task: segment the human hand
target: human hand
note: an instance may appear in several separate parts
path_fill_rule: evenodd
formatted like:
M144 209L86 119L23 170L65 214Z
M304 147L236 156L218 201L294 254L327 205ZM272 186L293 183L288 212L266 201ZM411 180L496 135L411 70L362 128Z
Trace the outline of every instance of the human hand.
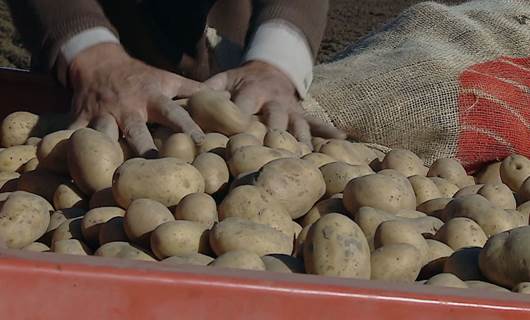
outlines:
M197 82L166 71L149 66L140 61L130 57L120 45L111 43L106 43L94 46L83 51L71 62L69 69L69 82L73 90L72 110L73 122L69 128L76 129L90 125L95 129L105 133L114 140L118 140L120 130L131 148L140 156L152 156L156 154L157 150L146 124L152 122L160 124L178 131L190 134L193 140L199 145L204 139L204 134L200 127L192 120L187 111L171 99L177 97L187 97L201 89L203 85Z

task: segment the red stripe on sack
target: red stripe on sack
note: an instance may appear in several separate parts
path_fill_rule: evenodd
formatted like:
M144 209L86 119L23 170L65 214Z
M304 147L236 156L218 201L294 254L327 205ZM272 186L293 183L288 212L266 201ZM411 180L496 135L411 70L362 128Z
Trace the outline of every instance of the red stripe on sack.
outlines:
M511 81L515 82L523 86L530 86L530 79L528 76L528 71L524 69L520 66L503 61L494 61L487 64L482 64L472 67L471 70L479 73L489 75L493 77Z
M503 57L499 58L502 60L506 60L526 68L530 68L530 59L529 57L519 58L511 57L505 56L507 57Z

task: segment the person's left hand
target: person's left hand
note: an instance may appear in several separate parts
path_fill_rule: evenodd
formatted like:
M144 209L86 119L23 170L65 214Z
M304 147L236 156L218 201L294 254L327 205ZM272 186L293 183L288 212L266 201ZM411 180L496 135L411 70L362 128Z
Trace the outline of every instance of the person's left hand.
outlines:
M266 125L272 129L288 130L300 141L311 147L311 135L329 138L345 139L346 135L341 131L307 115L300 103L296 89L292 82L282 71L267 63L258 61L250 61L240 67L220 73L206 81L205 84L213 89L229 91L235 104L246 114L250 115L260 113Z

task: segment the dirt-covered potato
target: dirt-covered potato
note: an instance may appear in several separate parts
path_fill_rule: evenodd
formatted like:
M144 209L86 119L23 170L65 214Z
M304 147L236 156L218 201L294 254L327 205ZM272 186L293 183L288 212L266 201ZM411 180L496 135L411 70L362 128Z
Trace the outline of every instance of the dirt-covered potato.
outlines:
M123 217L126 211L121 208L117 207L101 207L99 208L92 209L85 214L82 221L81 227L82 233L86 243L91 247L97 248L99 244L99 233L102 225L111 219L117 217Z
M472 185L464 187L460 189L454 194L453 198L457 198L471 195L475 194L479 193L478 192L484 185L479 184L477 185Z
M6 244L8 248L13 248L20 249L30 244L40 238L46 232L50 219L50 214L54 209L46 200L39 196L21 191L16 191L8 195L6 199L0 202L0 239Z
M221 221L230 217L238 217L260 224L265 224L279 231L292 238L294 234L291 217L283 206L279 204L276 200L262 189L251 185L243 185L232 190L224 199L219 206L219 218Z
M126 259L136 260L151 261L156 261L153 257L141 249L134 246L126 242L110 242L103 245L96 250L94 254L96 256L108 257Z
M369 207L362 207L353 214L353 219L358 225L361 229L366 237L369 245L370 251L374 251L374 236L378 226L385 221L389 221L399 219L393 214L391 214L384 211Z
M16 191L18 183L18 179L20 176L20 174L16 172L12 172L0 171L0 188L1 192L9 192Z
M423 176L425 175L423 162L417 155L412 152L408 150L400 149L394 149L387 153L383 160L381 164L381 169L393 169L399 172L406 177L409 177L417 175Z
M244 250L234 250L225 253L219 256L213 261L208 266L216 267L236 269L256 270L261 271L265 271L266 267L260 256L253 252Z
M487 199L495 207L503 209L516 209L516 201L514 196L511 190L504 184L486 184L478 190L477 194L481 195Z
M300 157L307 155L311 153L312 153L312 148L307 144L302 142L298 142L299 150L300 150L299 153Z
M90 249L86 245L80 241L76 239L67 239L54 242L50 251L61 254L82 255L91 255L92 253Z
M293 158L296 156L288 151L274 149L259 145L249 145L237 149L232 155L228 162L229 169L232 176L238 176L245 173L255 172L262 168L266 164L274 160L284 158Z
M329 199L322 200L316 203L301 219L301 223L302 227L309 225L317 221L321 217L326 214L333 213L338 213L347 215L348 213L342 202L342 198L327 198Z
M90 210L91 209L99 207L118 206L117 202L114 200L114 196L112 190L112 188L106 188L93 193L90 198L88 206Z
M56 209L64 209L76 207L81 208L87 208L88 204L84 194L72 183L65 183L59 185L56 189L53 195L53 204Z
M250 117L243 114L237 106L222 92L211 90L202 90L191 97L188 102L188 111L196 123L204 130L210 132L218 132L229 136L243 132L249 128L250 122Z
M401 243L392 244L381 247L371 253L371 275L370 279L375 280L382 280L398 282L411 282L415 281L421 269L423 257L418 249L412 245Z
M76 131L70 136L68 147L68 165L70 174L78 187L86 194L90 195L98 191L112 186L112 179L114 171L123 163L123 153L118 143L112 140L104 134L92 129L84 128Z
M161 262L165 264L176 265L189 265L206 266L212 262L215 258L199 253L194 253L184 256L173 256L163 259Z
M241 250L245 250L253 252L261 256L276 253L291 254L293 250L293 245L292 238L277 230L267 225L257 223L238 217L230 217L223 220L214 226L209 235L210 245L213 250L218 256L230 251Z
M437 177L445 179L451 183L457 185L460 189L471 184L475 184L469 180L466 172L462 165L456 160L447 158L443 158L435 161L431 166L427 174L428 177Z
M313 152L303 156L302 159L307 161L318 168L322 166L331 163L336 162L338 161L328 155L322 153L314 152Z
M416 199L416 205L419 206L425 202L431 200L435 199L442 198L442 194L434 182L428 178L424 176L418 175L409 176L408 180L413 188Z
M174 217L170 211L162 204L156 201L148 199L137 199L132 202L126 211L123 222L124 230L131 242L147 247L149 246L151 232L156 229L160 225L169 221L174 221Z
M323 153L335 159L335 161L339 161L347 163L351 165L366 165L371 162L370 158L374 159L378 157L373 152L373 151L361 144L354 144L345 140L332 139L327 141L319 148L318 152ZM364 147L359 147L361 145ZM360 150L358 149L363 148Z
M195 158L192 164L201 174L205 181L205 193L212 194L226 187L230 177L230 174L227 165L223 159L219 155L212 153L207 152L199 155Z
M476 180L477 184L503 184L502 180L500 176L500 170L501 162L495 162L491 164L486 166L476 174Z
M36 158L32 158L32 159L25 163L23 167L20 170L20 172L27 172L35 170L39 168L39 160Z
M480 253L479 260L480 269L484 275L490 282L506 287L513 287L521 282L526 282L530 281L530 253L528 249L528 243L530 243L530 226L525 226L497 234L490 238Z
M303 227L299 234L298 235L295 240L293 254L293 256L300 258L303 258L303 254L305 242L307 238L307 235L312 225L308 225L304 227Z
M342 193L349 181L355 178L366 175L373 174L372 169L367 165L350 165L344 162L334 162L332 163L326 164L320 167L319 168L326 184L326 196L330 196L337 193Z
M485 244L488 238L479 225L474 221L470 219L462 217L456 217L458 218L453 218L446 222L435 235L435 239L444 243L451 247L454 251L466 247L475 247L473 246L481 247Z
M348 183L344 191L343 203L350 213L354 213L360 208L364 206L371 207L389 212L396 212L402 209L416 209L416 200L413 188L405 177L406 183L397 178L379 173L355 178Z
M298 142L295 137L288 132L283 130L275 129L269 129L266 135L265 134L263 145L269 147L269 148L286 150L294 154L299 156L301 151L299 147Z
M209 228L211 228L218 220L217 206L215 200L209 195L205 193L193 193L184 197L175 208L174 214L175 220L183 220L194 221L202 224Z
M27 145L32 145L37 146L40 142L41 140L42 142L42 138L38 137L29 137L24 144Z
M18 180L18 190L23 191L29 192L40 196L44 198L50 202L53 202L53 197L55 192L59 185L66 183L68 183L68 179L62 176L57 175L47 171L39 169L21 174Z
M226 151L225 156L226 154L227 159L230 159L237 149L238 149L245 146L256 145L262 145L261 141L255 136L251 134L245 133L241 133L230 137L228 142L226 146Z
M518 284L511 290L514 292L524 294L530 294L530 282L522 282Z
M426 214L430 216L433 216L441 219L442 213L447 204L453 200L454 199L448 198L437 198L439 199L435 199L429 200L417 207L417 210Z
M257 138L261 145L263 143L265 135L266 135L268 129L267 128L263 123L258 120L260 119L256 117L250 121L250 123L248 127L243 133L249 134L252 135Z
M150 242L151 249L157 258L162 259L172 256L183 256L195 253L201 253L206 254L210 252L208 236L209 230L205 225L194 221L178 220L166 222L160 225L151 233Z
M265 265L267 271L277 272L284 273L304 273L304 264L302 260L292 256L283 254L272 254L261 257Z
M120 216L112 218L101 225L99 229L98 237L98 241L100 245L102 245L111 242L125 242L129 241L124 229L124 218Z
M432 239L426 239L426 241L429 247L429 254L428 261L432 261L436 260L440 258L449 257L454 251L453 249L444 243L440 241Z
M9 114L2 122L0 129L0 138L2 147L6 148L24 144L29 137L42 135L42 127L39 123L41 119L38 115L28 112L20 111Z
M529 222L530 212L530 201L527 201L518 206L516 210L521 214L523 220L524 219L528 225Z
M51 243L51 237L53 236L53 232L63 224L67 220L84 216L86 211L82 209L78 208L69 208L57 210L52 213L50 217L50 222L46 231L47 232L43 238L47 238L45 243Z
M479 247L466 247L468 248L463 248L456 251L450 256L445 260L443 271L445 273L451 273L455 275L460 279L464 281L471 280L480 280L484 279L484 278L479 268L479 256L482 249Z
M188 163L191 163L194 159L196 155L197 150L195 144L191 138L188 134L180 133L175 133L166 138L159 151L160 157L171 157L179 159Z
M421 261L422 265L427 262L429 254L429 247L426 241L413 225L401 220L389 220L381 223L377 228L374 237L374 248L377 249L381 247L393 244L400 244L398 243L413 245L420 253Z
M71 239L76 239L82 241L84 240L81 229L81 225L83 217L81 216L79 217L71 218L61 223L58 227L54 229L51 238L50 245L53 246L53 243L57 241Z
M226 148L229 138L222 134L214 132L206 133L204 140L198 147L197 154L208 152L217 154L224 158L226 155Z
M364 234L358 225L347 217L343 215L331 213L322 217L310 227L307 237L303 246L303 254L304 262L307 273L323 275L356 278L369 279L371 274L370 261L370 250Z
M30 251L35 252L46 252L50 251L50 249L46 244L39 242L34 242L22 248L22 250Z
M425 284L426 285L441 287L464 288L469 288L467 284L463 281L453 274L449 273L440 273L430 278Z
M127 208L132 201L142 198L151 199L159 202L168 207L177 205L183 197L191 193L204 192L205 184L204 179L198 170L193 166L175 158L166 158L149 160L136 158L125 161L115 172L112 187L114 198L121 207Z
M60 174L68 174L69 172L67 158L69 139L74 132L74 130L61 130L49 134L43 137L37 147L37 152L36 154L41 168Z
M443 198L451 198L459 191L459 187L455 184L454 184L443 178L437 177L429 177L430 180L434 182L434 183L438 188Z
M523 183L530 175L530 160L522 155L512 155L502 160L500 168L500 175L502 182L508 186L512 191L517 192Z
M18 146L13 146L0 151L0 171L12 172L19 171L23 167L25 163L36 157L36 146L28 145L16 145Z

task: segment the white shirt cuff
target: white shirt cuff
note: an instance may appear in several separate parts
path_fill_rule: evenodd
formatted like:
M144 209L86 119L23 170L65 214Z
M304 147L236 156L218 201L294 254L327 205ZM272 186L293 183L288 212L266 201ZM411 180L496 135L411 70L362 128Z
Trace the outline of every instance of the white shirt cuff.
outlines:
M59 80L66 86L67 74L68 67L75 57L82 51L88 48L101 43L119 43L119 39L108 29L104 27L97 27L88 29L77 34L72 37L61 46L57 63L57 71Z
M249 48L243 58L243 62L254 60L262 61L269 63L282 71L291 79L301 98L305 97L313 78L312 70L313 66L313 62L311 50L304 35L294 26L281 20L273 20L259 26L250 43Z

